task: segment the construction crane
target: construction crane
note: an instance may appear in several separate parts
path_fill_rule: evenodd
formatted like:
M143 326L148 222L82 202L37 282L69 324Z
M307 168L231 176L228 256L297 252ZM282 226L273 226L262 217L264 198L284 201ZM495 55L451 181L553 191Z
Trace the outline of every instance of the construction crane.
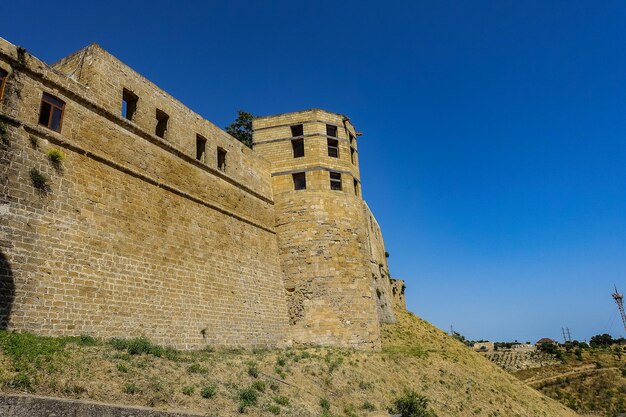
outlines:
M613 298L617 304L622 320L623 325L626 332L626 314L624 310L624 306L623 301L624 297L622 293L619 293L615 285L614 284L615 290L615 291L612 295Z

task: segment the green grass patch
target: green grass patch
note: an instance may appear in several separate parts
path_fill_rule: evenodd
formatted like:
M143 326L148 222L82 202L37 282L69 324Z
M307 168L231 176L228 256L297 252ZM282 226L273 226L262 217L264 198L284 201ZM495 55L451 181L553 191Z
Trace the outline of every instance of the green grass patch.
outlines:
M30 376L24 372L19 372L11 379L6 383L7 386L12 388L30 390L33 384L33 382Z
M214 385L207 385L202 388L200 392L202 398L209 399L214 397L216 393L216 386Z
M277 396L273 398L274 402L278 403L277 404L285 406L289 404L289 400L287 397L283 396Z
M266 388L266 384L262 381L255 381L251 386L251 387L260 392L265 392Z
M32 367L39 368L46 364L50 364L52 357L61 353L65 350L66 344L80 339L76 338L62 337L61 338L38 336L26 332L22 333L5 331L0 331L0 350L12 360L14 367L16 371L31 369Z
M194 363L187 368L187 372L191 374L202 374L204 375L209 373L208 369L204 367L197 363Z
M251 387L246 389L240 390L238 394L239 402L239 412L241 413L245 412L245 408L256 405L258 400L258 393L256 389Z
M177 361L181 359L180 351L170 348L166 348L153 344L148 338L143 337L129 339L115 338L109 340L108 344L115 349L119 351L126 351L128 354L133 355L149 354L158 357L164 357L173 361Z
M428 351L421 347L417 346L388 346L383 348L383 353L393 355L403 355L416 357L421 358L428 356Z
M249 364L248 369L248 375L254 378L258 378L259 374L258 368L257 368L256 364Z
M371 412L376 410L376 408L371 402L367 401L366 401L361 405L361 409Z
M138 393L140 392L140 388L135 384L133 383L126 383L123 388L123 392L127 394L133 395Z
M50 161L54 164L59 164L65 159L65 155L64 154L60 149L52 148L47 151L47 156Z
M434 411L428 407L429 400L425 397L413 391L405 391L403 395L395 400L391 409L390 412L397 414L403 417L437 417Z

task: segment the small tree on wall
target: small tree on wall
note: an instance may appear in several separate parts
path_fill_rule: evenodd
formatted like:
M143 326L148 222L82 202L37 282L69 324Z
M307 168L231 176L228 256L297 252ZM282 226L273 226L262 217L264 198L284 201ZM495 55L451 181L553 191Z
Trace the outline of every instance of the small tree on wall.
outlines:
M254 117L252 114L247 112L243 110L239 110L238 115L235 121L225 128L226 132L231 135L250 148L252 148L253 143L252 136L252 121Z

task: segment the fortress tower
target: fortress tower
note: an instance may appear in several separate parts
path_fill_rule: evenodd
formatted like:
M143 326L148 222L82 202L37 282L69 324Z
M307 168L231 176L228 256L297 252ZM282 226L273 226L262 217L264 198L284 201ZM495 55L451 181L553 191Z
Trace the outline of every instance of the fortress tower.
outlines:
M317 109L257 118L253 121L255 153L270 161L280 259L284 274L292 336L295 343L333 345L377 349L380 343L380 322L391 322L395 320L392 309L390 280L380 228L362 197L358 160L357 131L346 116Z

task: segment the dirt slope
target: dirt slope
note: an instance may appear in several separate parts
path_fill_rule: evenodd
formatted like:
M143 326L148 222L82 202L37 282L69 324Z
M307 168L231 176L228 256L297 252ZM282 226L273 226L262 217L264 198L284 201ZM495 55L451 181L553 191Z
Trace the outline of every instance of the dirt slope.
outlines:
M0 333L0 383L4 392L31 392L43 395L90 399L103 402L149 406L161 409L194 411L214 416L238 416L242 407L245 415L264 416L380 416L405 389L413 389L429 398L438 416L573 417L578 415L557 402L542 395L426 322L407 312L397 310L398 324L384 326L384 351L375 353L367 353L350 350L316 348L283 350L175 352L140 343L134 344L95 342L88 338L56 339Z

